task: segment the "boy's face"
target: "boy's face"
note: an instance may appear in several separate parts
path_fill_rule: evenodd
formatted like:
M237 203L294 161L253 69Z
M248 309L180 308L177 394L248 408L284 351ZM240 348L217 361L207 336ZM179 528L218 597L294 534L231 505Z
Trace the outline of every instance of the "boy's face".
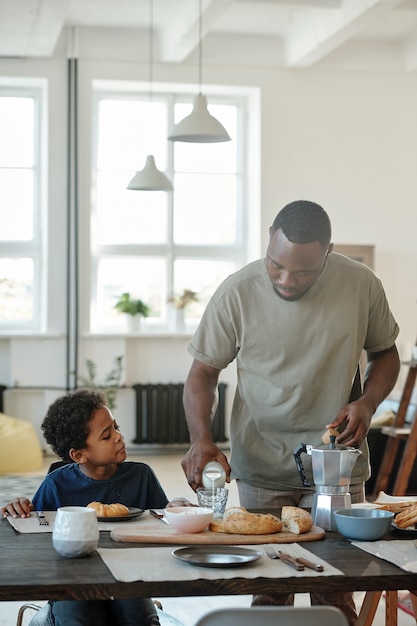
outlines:
M82 457L78 461L82 463L87 463L94 466L104 466L123 462L126 458L126 450L123 437L119 430L118 425L108 408L103 407L96 410L89 424L90 432L86 441L86 445L82 450Z

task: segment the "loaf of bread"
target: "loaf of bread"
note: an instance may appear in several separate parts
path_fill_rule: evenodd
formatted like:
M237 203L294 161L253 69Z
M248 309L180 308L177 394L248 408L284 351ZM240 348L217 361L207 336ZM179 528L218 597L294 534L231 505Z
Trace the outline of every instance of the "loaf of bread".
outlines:
M100 502L93 501L86 506L95 510L97 517L109 517L124 516L129 513L129 508L124 505L120 503L108 504L104 504Z
M337 437L340 433L336 429L330 428L323 434L322 439L323 443L325 444L329 444L330 442L330 436L334 436Z
M395 519L395 523L398 528L404 529L414 525L417 523L417 504L409 506L404 510L396 515Z
M294 534L303 534L309 532L314 524L310 513L301 508L293 506L282 506L281 519L284 529Z
M232 507L225 512L223 519L218 521L214 520L209 526L209 529L214 532L220 532L232 534L255 535L273 534L282 530L282 524L280 519L271 514L265 514L251 513L241 507Z

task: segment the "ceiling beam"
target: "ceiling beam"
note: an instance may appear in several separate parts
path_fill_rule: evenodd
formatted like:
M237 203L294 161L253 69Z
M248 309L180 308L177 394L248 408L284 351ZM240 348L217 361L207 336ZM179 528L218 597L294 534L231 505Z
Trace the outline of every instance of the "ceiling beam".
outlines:
M180 63L186 59L198 46L199 42L199 0L188 0L188 6L183 5L181 13L173 22L169 23L165 29L160 34L160 57L162 62L173 63ZM203 0L202 7L202 39L210 31L220 15L227 11L228 8L235 0Z
M380 15L387 14L396 6L401 4L402 0L343 0L343 4L339 11L323 10L318 16L300 17L285 42L285 54L287 67L308 67L318 62L367 26L376 14Z
M0 22L0 56L17 57L48 57L52 55L61 32L64 26L66 17L72 0L14 0L13 6L5 2L1 2L2 18Z

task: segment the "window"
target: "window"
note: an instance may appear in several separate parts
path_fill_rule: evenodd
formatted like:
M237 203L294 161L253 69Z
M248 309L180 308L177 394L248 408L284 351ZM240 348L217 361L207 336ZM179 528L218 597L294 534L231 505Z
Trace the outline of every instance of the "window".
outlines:
M43 294L42 270L41 179L42 171L41 150L43 94L42 86L7 85L2 83L0 90L0 217L2 226L0 230L0 331L41 330L40 302Z
M169 142L167 138L171 126L191 111L193 94L177 96L159 93L149 101L148 94L108 89L95 85L95 130L93 171L91 232L92 288L90 323L92 332L110 332L123 330L125 321L113 307L119 295L126 292L150 305L151 315L146 321L147 331L170 331L174 321L174 312L167 301L187 289L198 292L198 301L187 306L186 317L189 328L196 325L208 300L219 282L246 262L246 211L243 166L240 156L244 142L242 118L245 114L245 97L208 96L209 111L223 123L232 138L230 142L211 144ZM137 169L142 170L147 154L153 154L157 167L168 174L174 185L174 192L147 192L126 190L127 185Z

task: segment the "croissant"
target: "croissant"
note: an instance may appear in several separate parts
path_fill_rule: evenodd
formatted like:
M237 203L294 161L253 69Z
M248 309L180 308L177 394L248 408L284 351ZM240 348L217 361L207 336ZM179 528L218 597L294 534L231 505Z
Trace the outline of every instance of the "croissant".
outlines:
M100 502L93 501L86 506L95 510L97 517L104 517L123 516L129 514L129 508L124 505L120 503L108 504L104 504Z

